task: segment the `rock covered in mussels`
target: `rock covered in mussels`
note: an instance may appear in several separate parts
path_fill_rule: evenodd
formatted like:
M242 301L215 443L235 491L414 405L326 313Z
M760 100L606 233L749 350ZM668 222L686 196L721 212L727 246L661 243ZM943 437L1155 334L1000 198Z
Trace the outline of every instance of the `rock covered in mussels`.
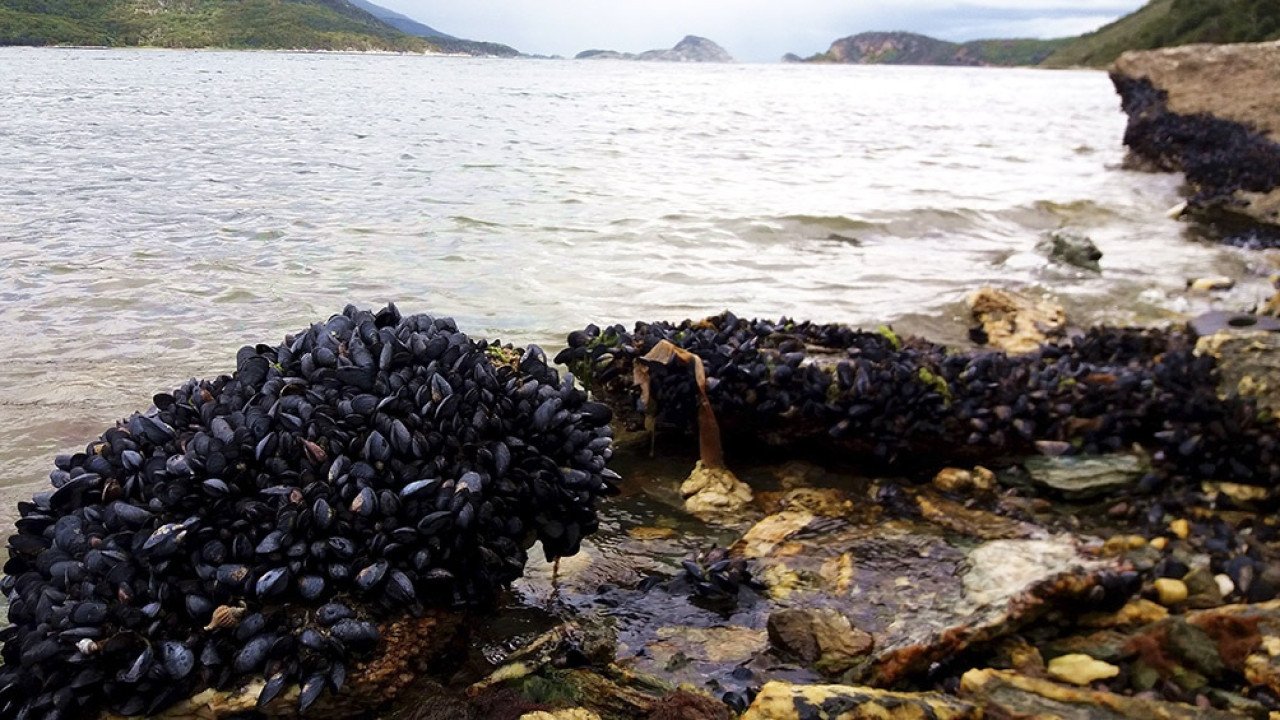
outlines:
M326 691L342 689L348 671L380 646L379 622L422 613L426 607L482 603L522 573L528 547L537 539L549 558L573 554L597 525L595 501L612 490L610 413L552 368L536 345L524 351L468 339L450 319L401 315L393 305L375 313L351 307L276 346L245 347L238 353L236 374L187 384L154 400L156 408L121 421L78 454L57 457L50 489L22 504L0 588L8 596L10 625L1 633L0 717L78 719L103 709L126 715L152 714L204 688L228 688L254 675L266 678L258 703L264 706L294 686L303 711Z
M1017 356L996 352L957 353L919 338L900 338L887 328L871 333L840 325L780 320L747 320L725 313L699 321L639 323L629 333L621 324L602 329L593 325L568 335L568 347L556 358L633 425L647 412L649 424L691 431L696 426L699 395L692 367L678 363L659 365L644 357L663 340L699 356L705 369L707 394L727 443L812 443L842 452L853 451L886 462L1036 453L1038 444L1059 443L1068 453L1105 453L1143 444L1152 448L1159 474L1273 485L1280 476L1280 431L1251 398L1217 396L1215 359L1195 353L1195 335L1176 329L1095 328ZM646 364L650 407L641 407L641 393L633 380L636 365Z

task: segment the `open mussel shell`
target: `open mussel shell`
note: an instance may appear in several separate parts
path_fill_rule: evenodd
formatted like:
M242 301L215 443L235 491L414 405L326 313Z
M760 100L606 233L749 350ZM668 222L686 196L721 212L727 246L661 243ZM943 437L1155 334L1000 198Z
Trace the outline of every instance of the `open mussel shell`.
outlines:
M81 718L102 711L153 713L204 688L229 689L260 673L267 681L257 699L264 706L296 686L302 711L315 707L327 688L343 687L349 662L370 658L382 642L378 624L443 606L491 602L496 591L520 576L530 544L539 538L549 556L571 555L596 524L596 502L617 477L604 469L611 453L609 416L551 367L539 348L518 349L469 340L449 318L401 314L393 305L375 312L348 306L342 313L286 338L282 345L247 345L237 353L234 373L154 395L152 408L121 421L82 451L56 457L48 490L21 504L0 587L9 600L10 627L0 637L0 717Z

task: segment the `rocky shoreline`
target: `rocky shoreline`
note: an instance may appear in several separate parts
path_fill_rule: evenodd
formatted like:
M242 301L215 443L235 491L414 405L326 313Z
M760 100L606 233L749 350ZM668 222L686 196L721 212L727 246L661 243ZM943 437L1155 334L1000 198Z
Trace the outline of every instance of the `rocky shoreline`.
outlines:
M920 339L802 322L714 319L575 331L562 357L613 414L552 373L540 351L469 342L448 319L400 316L391 306L376 314L351 308L278 346L245 347L233 375L157 396L155 409L125 420L80 454L57 459L52 490L23 505L2 584L10 601L0 699L18 717L75 717L97 708L168 718L297 716L416 718L702 718L1106 716L1115 717L1270 717L1280 710L1280 551L1274 464L1267 457L1277 435L1266 361L1238 362L1271 335L1204 322L1166 331L1102 330L1040 343L1023 355L988 349L947 353ZM535 537L553 562L533 557L517 579ZM622 496L598 503L593 499L615 481Z
M1188 185L1188 213L1215 228L1225 241L1249 247L1280 247L1280 146L1275 139L1280 125L1280 93L1275 82L1276 69L1280 67L1280 41L1267 43L1227 45L1196 45L1125 53L1112 65L1111 76L1130 120L1124 137L1136 167L1185 173Z

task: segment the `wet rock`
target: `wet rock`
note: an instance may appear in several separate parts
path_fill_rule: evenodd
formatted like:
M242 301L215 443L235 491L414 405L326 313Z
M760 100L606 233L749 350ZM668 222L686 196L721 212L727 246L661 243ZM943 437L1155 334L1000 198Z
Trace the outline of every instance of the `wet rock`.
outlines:
M1132 455L1113 455L1108 457L1092 458L1074 456L1060 457L1030 457L1024 464L1034 482L1058 493L1068 499L1081 500L1110 494L1134 486L1147 469L1142 459Z
M1005 517L977 508L972 508L956 502L921 491L915 498L922 517L939 526L970 537L992 540L996 539L1019 538L1031 537L1039 529L1032 525Z
M733 473L722 467L708 467L699 461L690 475L682 484L680 490L685 499L685 507L688 512L706 521L736 523L744 520L744 512L750 505L753 499L752 489L736 477Z
M793 608L774 611L769 617L767 626L769 641L775 649L786 655L792 656L828 675L838 675L857 664L873 648L874 640L870 635L853 627L846 616L836 610L828 608L803 609Z
M679 662L695 661L712 663L718 665L742 663L763 652L768 646L767 632L750 628L725 626L709 628L689 627L676 627L660 628L657 633L657 640L646 647L658 664L670 667Z
M1085 596L1104 570L1116 568L1112 562L1086 557L1068 537L1002 539L976 542L929 523L884 519L865 525L800 511L788 511L764 518L731 549L751 560L773 598L792 607L823 606L840 607L853 627L872 635L875 647L853 671L858 680L879 686L904 680L927 670L933 662L954 656L973 643L991 641L1032 620L1054 603Z
M1065 326L1065 312L1060 305L1046 301L1037 301L1014 292L985 287L972 294L967 300L973 318L979 323L987 339L986 344L1012 354L1033 352L1050 337L1060 334Z
M740 720L804 720L808 718L824 718L828 720L896 719L933 718L940 720L978 719L983 716L979 708L952 696L935 693L901 693L862 687L838 685L794 685L783 682L773 681L765 684Z
M1080 686L1087 686L1099 680L1111 678L1120 674L1120 668L1085 654L1068 654L1051 659L1047 666L1047 672L1050 678Z
M1160 718L1167 720L1192 720L1199 717L1208 720L1226 720L1239 717L1235 714L1212 709L1071 687L1050 681L1026 677L1008 671L977 669L964 673L960 687L960 697L984 708L987 715L994 717L1035 717L1084 719L1091 718L1133 718L1137 720Z
M681 689L663 696L656 702L645 720L732 720L734 714L725 703L702 694L685 689Z
M1096 273L1102 272L1099 262L1103 254L1089 237L1081 232L1071 229L1058 229L1037 244L1037 249L1048 257L1052 261L1076 267Z
M991 495L996 489L995 474L983 466L977 466L970 470L958 468L945 468L937 473L933 479L933 484L939 491L960 495L976 494L982 496Z

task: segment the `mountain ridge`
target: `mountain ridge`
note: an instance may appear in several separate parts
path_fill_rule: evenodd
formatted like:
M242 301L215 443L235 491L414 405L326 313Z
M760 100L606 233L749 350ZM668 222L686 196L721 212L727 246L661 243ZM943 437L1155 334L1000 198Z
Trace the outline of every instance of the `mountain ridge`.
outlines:
M872 31L840 38L834 41L826 52L803 59L789 53L783 61L817 63L912 65L996 66L1027 66L1039 64L1068 40L1008 39L980 40L956 43L906 31Z

